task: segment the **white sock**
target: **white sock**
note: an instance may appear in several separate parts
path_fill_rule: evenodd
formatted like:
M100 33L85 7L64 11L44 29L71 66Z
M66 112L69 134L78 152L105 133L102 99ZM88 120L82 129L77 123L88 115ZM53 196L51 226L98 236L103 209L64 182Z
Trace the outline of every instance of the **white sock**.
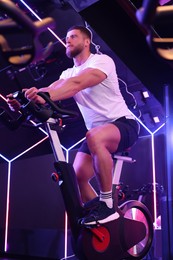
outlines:
M112 191L112 190L108 192L104 192L100 191L100 201L104 201L109 208L112 208L113 206Z

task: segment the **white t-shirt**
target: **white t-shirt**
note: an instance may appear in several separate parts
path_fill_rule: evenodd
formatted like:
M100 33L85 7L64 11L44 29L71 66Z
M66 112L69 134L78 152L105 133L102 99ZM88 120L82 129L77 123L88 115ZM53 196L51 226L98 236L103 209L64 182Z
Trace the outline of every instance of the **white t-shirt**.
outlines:
M88 130L94 127L108 123L113 121L121 117L125 116L128 118L134 118L130 112L120 91L119 86L116 70L115 64L112 58L107 55L103 54L91 54L87 60L80 66L74 66L62 72L60 76L61 79L66 79L77 75L81 71L86 68L96 68L100 70L106 74L107 78L99 84L82 90L75 95L74 98L80 110L85 122L86 126Z

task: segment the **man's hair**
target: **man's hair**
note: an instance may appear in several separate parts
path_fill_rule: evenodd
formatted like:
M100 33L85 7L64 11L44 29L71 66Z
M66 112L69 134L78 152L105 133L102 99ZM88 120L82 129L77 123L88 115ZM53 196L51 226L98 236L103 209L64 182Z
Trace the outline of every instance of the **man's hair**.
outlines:
M67 32L71 31L72 30L76 30L74 29L78 30L82 31L80 32L86 35L88 39L89 38L91 41L91 33L85 26L79 25L75 25L71 27L70 27Z

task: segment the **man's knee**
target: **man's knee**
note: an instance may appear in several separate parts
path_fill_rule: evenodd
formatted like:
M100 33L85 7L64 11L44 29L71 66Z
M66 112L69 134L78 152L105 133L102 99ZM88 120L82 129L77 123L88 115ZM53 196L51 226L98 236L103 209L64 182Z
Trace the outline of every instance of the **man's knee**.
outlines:
M101 144L101 140L98 133L97 135L94 131L91 130L87 132L86 137L87 144L89 149L91 153L94 153L97 148L98 150Z

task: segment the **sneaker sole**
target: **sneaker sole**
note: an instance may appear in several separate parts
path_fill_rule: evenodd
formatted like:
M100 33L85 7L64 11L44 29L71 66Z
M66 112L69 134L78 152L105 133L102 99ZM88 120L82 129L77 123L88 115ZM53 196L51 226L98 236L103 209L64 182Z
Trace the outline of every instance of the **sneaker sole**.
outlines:
M84 225L90 225L103 224L114 220L119 218L119 216L120 216L118 212L115 212L115 213L111 215L104 219L96 221L88 222L89 223L84 223Z

